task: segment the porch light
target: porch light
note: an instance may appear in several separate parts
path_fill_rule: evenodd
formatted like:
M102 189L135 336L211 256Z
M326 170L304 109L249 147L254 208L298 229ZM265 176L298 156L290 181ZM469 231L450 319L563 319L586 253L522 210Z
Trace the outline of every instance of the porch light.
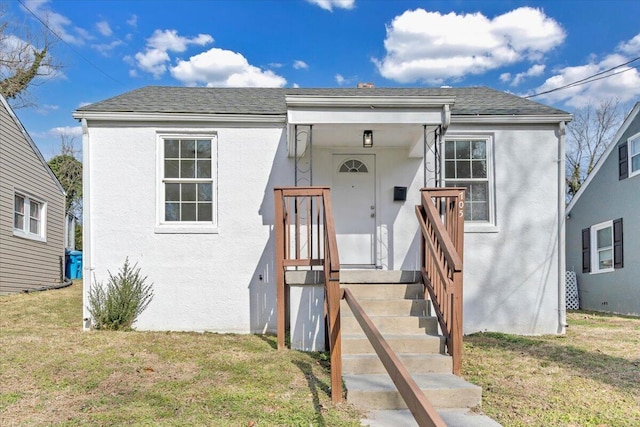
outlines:
M363 147L366 148L372 148L373 146L373 134L372 130L365 130L363 134Z

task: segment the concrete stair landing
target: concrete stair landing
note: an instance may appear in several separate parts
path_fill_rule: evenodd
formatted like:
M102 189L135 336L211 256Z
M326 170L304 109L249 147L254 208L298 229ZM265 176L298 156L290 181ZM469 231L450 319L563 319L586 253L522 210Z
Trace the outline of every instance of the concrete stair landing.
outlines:
M422 285L418 283L415 272L383 271L343 271L341 273L341 287L349 289L403 363L425 395L444 419L448 426L493 427L500 426L496 421L472 411L481 404L481 388L452 374L452 359L445 352L445 340L438 333L437 319L431 315L428 302L423 299ZM349 402L369 412L367 419L362 423L373 427L398 426L413 426L417 425L383 366L344 299L341 303L342 346L343 356L343 378Z

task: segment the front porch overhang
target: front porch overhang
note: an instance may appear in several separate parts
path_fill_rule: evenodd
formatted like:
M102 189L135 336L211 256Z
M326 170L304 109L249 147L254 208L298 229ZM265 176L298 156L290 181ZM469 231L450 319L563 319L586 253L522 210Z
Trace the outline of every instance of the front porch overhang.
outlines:
M373 130L376 147L407 147L409 157L423 157L424 135L437 128L446 129L451 121L450 111L455 99L451 97L428 97L409 96L397 97L375 96L346 96L325 97L303 96L287 96L288 153L290 157L301 156L305 153L312 136L314 147L361 147L363 130Z

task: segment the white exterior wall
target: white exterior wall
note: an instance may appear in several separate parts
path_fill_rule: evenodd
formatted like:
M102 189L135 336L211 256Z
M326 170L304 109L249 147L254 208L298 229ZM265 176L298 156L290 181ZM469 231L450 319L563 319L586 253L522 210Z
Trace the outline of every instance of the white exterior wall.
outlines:
M564 285L559 273L558 228L559 196L559 170L558 166L559 140L556 125L500 126L470 126L452 125L447 132L446 138L478 136L489 136L492 141L492 169L494 180L490 182L494 192L495 226L480 226L466 223L464 258L464 330L466 334L481 331L492 331L522 334L555 334L563 331L559 302L559 287ZM423 185L423 160L408 158L407 148L377 148L371 149L323 148L314 150L314 182L318 185L332 185L332 154L376 154L377 263L382 269L419 270L419 250L418 229L414 206L419 203L419 190ZM393 186L408 186L407 202L393 202ZM427 186L434 186L433 154L428 156Z
M274 212L273 201L273 186L292 185L293 162L286 157L284 133L283 128L183 127L104 127L90 123L89 137L91 172L90 181L91 267L98 282L106 281L107 269L115 274L128 256L154 284L155 297L135 326L142 330L187 330L249 333L276 329L274 260L272 232ZM218 133L218 165L216 185L218 197L218 234L156 234L156 150L157 132L190 130ZM89 282L94 277L85 277L85 293Z
M255 332L276 331L273 237L273 187L293 185L293 159L287 158L285 134L282 128L252 128L210 127L218 136L218 234L155 234L156 216L156 134L179 127L101 127L95 124L90 126L90 194L91 266L98 281L105 281L107 268L114 274L127 256L139 265L154 285L155 298L136 324L137 329L158 330L208 330L222 332ZM451 125L446 136L483 134L493 137L493 161L496 225L479 231L477 227L469 226L465 234L464 333L487 330L523 334L559 333L563 328L558 302L561 271L558 254L559 178L557 125L517 126L471 126ZM376 154L377 264L384 269L414 270L418 268L419 244L414 207L419 201L419 190L423 185L423 159L409 158L407 148L316 148L313 154L314 185L331 185L333 153ZM393 202L393 186L408 186L407 202ZM428 186L434 185L433 158L429 158Z
M559 303L559 287L564 285L564 266L559 264L559 211L564 205L564 195L559 195L559 181L564 184L564 175L559 176L559 153L558 125L521 127L505 127L494 131L477 127L450 127L447 137L456 133L491 132L494 136L494 157L496 228L493 232L465 232L464 271L464 332L491 331L525 334L553 334L563 332L564 328ZM561 248L563 258L565 248Z

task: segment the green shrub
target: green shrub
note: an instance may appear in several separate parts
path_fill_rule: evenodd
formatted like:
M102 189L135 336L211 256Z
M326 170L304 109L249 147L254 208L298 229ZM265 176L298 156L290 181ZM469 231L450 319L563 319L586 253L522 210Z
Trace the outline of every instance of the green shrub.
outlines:
M131 267L127 257L123 266L115 277L108 271L109 278L105 287L102 283L96 283L89 289L89 311L93 319L93 325L95 329L118 330L131 330L133 324L137 318L147 307L153 298L153 284L144 284L148 276L142 277L136 263Z

